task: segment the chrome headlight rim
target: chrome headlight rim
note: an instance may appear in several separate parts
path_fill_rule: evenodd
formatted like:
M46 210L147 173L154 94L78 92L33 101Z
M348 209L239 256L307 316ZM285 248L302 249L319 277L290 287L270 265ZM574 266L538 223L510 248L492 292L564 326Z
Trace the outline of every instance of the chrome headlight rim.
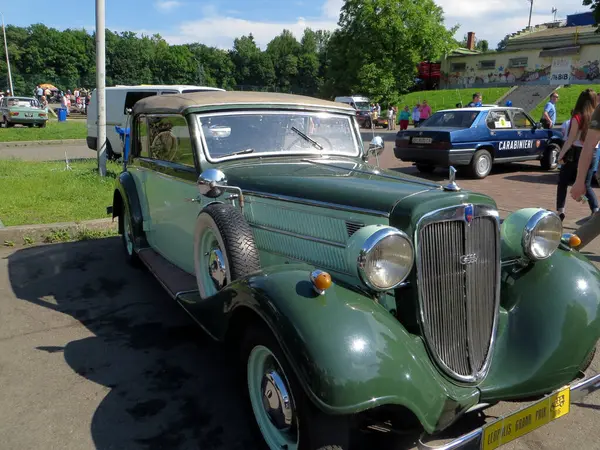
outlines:
M401 230L391 227L387 227L376 231L366 239L359 253L357 264L358 271L360 279L368 288L378 292L385 292L396 288L406 281L406 280L410 274L415 263L415 251L413 242L407 234ZM392 236L399 236L405 239L409 243L411 254L410 265L410 269L400 281L391 286L386 288L382 288L375 285L370 281L365 269L367 258L371 251L383 240Z
M534 233L542 220L550 216L554 216L560 223L560 217L555 212L547 210L540 210L530 217L525 226L523 231L522 244L523 251L526 257L532 261L541 261L550 258L557 250L560 243L560 238L557 242L556 248L553 251L549 252L547 256L541 258L533 254L531 249ZM560 236L562 237L563 231L561 228ZM562 229L562 222L561 227Z

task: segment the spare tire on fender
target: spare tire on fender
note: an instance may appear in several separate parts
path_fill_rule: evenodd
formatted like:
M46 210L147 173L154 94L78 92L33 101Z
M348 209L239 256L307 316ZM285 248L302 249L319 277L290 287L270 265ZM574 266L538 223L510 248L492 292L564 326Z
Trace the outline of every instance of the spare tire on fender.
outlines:
M224 287L232 282L260 269L260 263L259 254L255 244L251 228L238 208L225 204L211 204L202 210L197 219L194 237L194 261L195 273L200 296L206 298L216 294Z

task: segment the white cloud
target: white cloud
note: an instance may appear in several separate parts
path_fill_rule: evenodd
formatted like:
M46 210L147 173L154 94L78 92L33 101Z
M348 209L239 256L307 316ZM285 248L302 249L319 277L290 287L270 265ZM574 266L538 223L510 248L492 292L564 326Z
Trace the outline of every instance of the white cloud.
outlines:
M175 0L159 0L155 2L155 7L160 11L164 12L168 12L173 10L181 6L182 6L182 2Z
M319 17L299 17L292 21L278 21L272 22L247 20L240 17L242 13L230 10L220 11L210 3L202 7L202 18L197 20L189 20L180 24L172 31L162 33L167 41L173 44L196 42L227 49L232 47L234 39L251 33L260 47L264 49L270 40L281 33L285 29L289 29L299 40L305 28L333 30L337 27L337 23L344 0L323 0ZM460 23L456 38L460 40L470 31L475 32L477 39L487 39L491 48L495 48L497 44L505 35L519 31L527 26L529 13L529 2L525 0L487 0L483 1L465 0L435 0L445 11L445 24L448 28ZM558 8L557 19L564 19L566 15L590 10L582 5L580 0L555 0ZM553 17L551 11L552 5L538 5L534 3L532 18L532 25L551 21ZM159 0L156 4L168 10L180 5L181 1L171 0ZM303 0L297 0L295 4L300 4Z
M286 21L266 22L245 20L237 17L232 17L231 13L221 13L214 8L208 6L203 12L203 18L198 20L184 22L178 26L177 31L165 35L165 39L172 44L179 44L193 42L199 42L209 46L213 46L226 49L232 47L234 39L251 33L259 46L264 49L271 40L285 29L289 30L300 40L305 28L331 30L336 28L340 10L344 0L325 0L321 17L313 18L298 17L295 21Z
M456 24L461 25L455 36L460 40L470 31L475 32L477 38L488 40L491 48L495 48L497 44L504 36L521 30L528 25L530 3L526 0L487 0L483 1L463 0L437 0L436 3L444 9L446 26L450 27ZM582 6L581 0L553 0L557 3L539 5L534 2L531 24L534 25L552 21L554 17L551 11L553 6L558 7L557 20L566 18L566 15L581 12L589 11L589 8Z

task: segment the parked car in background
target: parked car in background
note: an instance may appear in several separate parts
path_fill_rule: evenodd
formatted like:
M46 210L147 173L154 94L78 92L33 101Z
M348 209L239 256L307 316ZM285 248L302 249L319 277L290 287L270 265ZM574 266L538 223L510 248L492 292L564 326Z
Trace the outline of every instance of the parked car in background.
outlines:
M6 128L12 127L17 124L24 125L30 127L46 127L48 116L48 112L47 108L43 108L37 99L28 97L10 97L3 97L0 103L0 113L2 121L2 126Z
M383 151L383 139L377 136L365 151L353 107L303 96L252 92L212 92L144 98L133 106L131 151L116 182L111 212L118 219L125 257L132 264L147 267L171 295L214 339L230 343L244 380L240 385L257 429L268 449L347 450L357 429L374 433L422 431L420 449L437 449L430 441L450 426L503 400L533 400L531 405L452 439L447 449L497 447L568 413L571 405L600 387L600 375L586 375L600 335L600 271L572 246L575 239L562 233L562 222L554 212L532 207L514 212L501 223L495 201L486 195L461 190L452 177L447 187L368 164L369 155Z
M361 96L338 96L333 101L347 104L354 108L356 112L356 117L358 122L361 127L372 128L373 124L369 98Z
M223 89L204 86L176 85L149 85L127 86L118 85L113 87L107 87L105 91L106 101L107 139L106 151L108 159L117 159L121 157L122 149L122 143L119 136L115 130L115 126L126 128L128 112L138 100L151 96L211 91L223 91ZM98 115L97 90L93 89L91 98L87 113L87 146L92 150L97 150L97 119Z
M397 134L394 151L395 156L403 161L416 163L417 170L428 174L438 167L456 166L459 174L464 167L466 173L476 178L485 178L490 172L494 164L524 161L539 160L544 170L554 170L558 165L557 157L563 142L563 136L559 131L543 129L522 108L508 107L493 106L470 107L438 111L415 129L401 131Z

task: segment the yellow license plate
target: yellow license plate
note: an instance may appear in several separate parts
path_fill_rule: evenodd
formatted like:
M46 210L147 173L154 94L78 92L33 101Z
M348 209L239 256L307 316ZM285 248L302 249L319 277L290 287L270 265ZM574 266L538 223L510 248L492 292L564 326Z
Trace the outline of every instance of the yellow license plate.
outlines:
M558 392L536 403L525 409L512 414L485 427L484 432L482 450L493 450L526 434L558 418L568 414L570 407L570 387L565 387Z

